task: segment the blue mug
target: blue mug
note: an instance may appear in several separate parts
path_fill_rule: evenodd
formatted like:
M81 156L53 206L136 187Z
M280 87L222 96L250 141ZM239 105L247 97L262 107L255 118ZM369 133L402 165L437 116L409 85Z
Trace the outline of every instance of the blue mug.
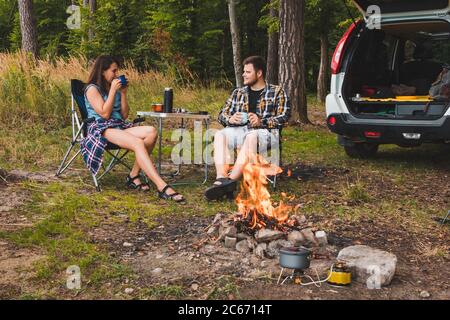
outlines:
M120 80L123 87L126 86L127 86L128 82L126 76L124 75L122 75L117 78Z
M242 124L245 125L247 124L249 120L248 117L248 113L244 112L242 112L240 113L242 120Z

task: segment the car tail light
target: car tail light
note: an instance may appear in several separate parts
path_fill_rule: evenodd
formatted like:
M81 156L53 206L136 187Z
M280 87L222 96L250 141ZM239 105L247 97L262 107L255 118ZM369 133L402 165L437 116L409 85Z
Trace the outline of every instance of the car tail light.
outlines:
M332 74L337 74L341 66L342 61L343 57L343 51L348 39L356 27L356 23L352 23L339 42L335 50L332 60L331 66Z
M379 132L375 132L367 131L365 132L364 133L364 134L366 138L379 138L381 137L381 133Z
M332 126L334 126L336 123L336 118L333 116L332 116L328 118L328 124Z

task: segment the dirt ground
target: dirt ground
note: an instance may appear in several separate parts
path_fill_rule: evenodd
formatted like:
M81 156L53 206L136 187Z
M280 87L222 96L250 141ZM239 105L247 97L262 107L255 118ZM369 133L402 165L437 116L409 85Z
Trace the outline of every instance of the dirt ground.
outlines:
M416 232L395 220L386 220L367 217L360 218L357 223L337 216L320 217L310 216L311 221L320 225L327 231L330 243L336 251L353 244L363 244L395 253L398 259L396 274L391 284L379 290L370 290L355 281L348 288L335 287L325 283L319 288L312 286L305 287L291 283L277 286L277 278L280 270L277 259L261 259L228 249L208 238L205 231L212 221L213 217L190 216L172 216L158 219L157 227L150 230L145 223L131 223L127 217L114 217L114 224L111 216L105 215L101 224L87 234L91 241L103 248L133 270L135 275L124 282L106 282L97 292L102 292L103 298L126 299L148 297L142 294L146 288L182 288L183 293L177 296L168 292L152 293L155 298L219 299L301 299L305 300L348 299L441 299L446 300L450 298L449 232L448 225L432 224L427 228ZM33 263L46 255L37 248L20 248L6 241L0 241L0 299L13 299L21 297L26 292L39 291L32 279L34 272ZM343 202L333 191L352 175L347 169L306 166L293 166L293 176L282 178L313 182L314 187L308 192L324 194L330 204ZM33 223L33 218L17 215L16 210L27 197L27 192L18 190L14 184L23 177L9 180L8 185L0 181L0 231L7 232L26 227ZM435 190L441 187L442 179L436 172L423 182L415 195L417 201L440 202L447 201L442 194L436 195ZM392 191L407 192L408 182L401 191L393 182L368 175L367 179L372 179L371 186L378 186L374 192L379 198L395 197ZM93 293L82 293L76 296L62 288L56 290L58 298L76 299L100 298ZM323 278L325 270L333 261L314 259L308 274L314 276L313 267L318 267ZM443 248L445 252L440 255L432 251L435 247ZM50 174L43 174L34 179L52 179ZM132 292L123 293L124 288L133 288ZM117 218L123 218L118 225Z

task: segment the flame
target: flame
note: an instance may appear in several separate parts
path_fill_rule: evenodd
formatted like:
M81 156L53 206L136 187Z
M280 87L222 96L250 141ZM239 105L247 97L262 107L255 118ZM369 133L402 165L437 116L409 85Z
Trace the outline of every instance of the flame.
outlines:
M288 169L287 176L290 177L292 176L292 170L290 169Z
M241 191L236 200L238 208L238 219L250 221L250 229L257 229L266 228L266 221L272 221L276 224L275 228L280 227L284 223L288 221L289 213L293 208L285 204L282 199L276 208L271 201L271 196L267 188L267 176L273 176L282 172L282 169L275 165L268 163L261 155L254 155L253 161L251 161L244 167L243 174L243 181L241 185ZM283 198L287 198L286 194L282 194ZM269 219L263 219L264 217Z

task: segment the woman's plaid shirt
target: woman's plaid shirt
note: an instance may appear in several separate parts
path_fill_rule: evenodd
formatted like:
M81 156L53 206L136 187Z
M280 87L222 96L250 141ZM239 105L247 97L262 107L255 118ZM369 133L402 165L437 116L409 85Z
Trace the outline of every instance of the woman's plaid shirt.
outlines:
M284 125L289 119L291 110L290 105L290 100L282 87L270 84L266 84L266 88L262 91L259 104L256 109L256 114L261 118L262 128L267 128L269 129L278 128ZM248 112L249 108L249 90L248 86L241 88L235 89L227 101L219 115L218 120L225 127L230 126L229 120L231 116L237 112Z

